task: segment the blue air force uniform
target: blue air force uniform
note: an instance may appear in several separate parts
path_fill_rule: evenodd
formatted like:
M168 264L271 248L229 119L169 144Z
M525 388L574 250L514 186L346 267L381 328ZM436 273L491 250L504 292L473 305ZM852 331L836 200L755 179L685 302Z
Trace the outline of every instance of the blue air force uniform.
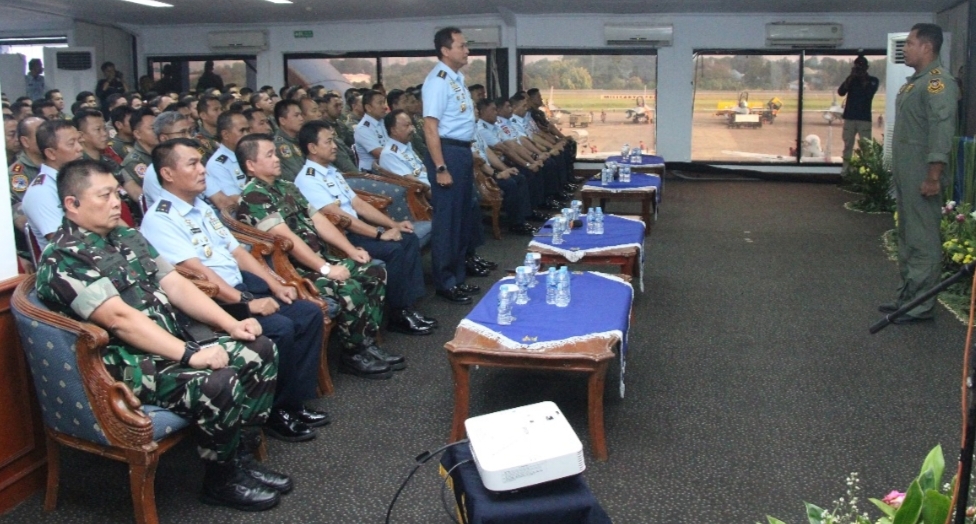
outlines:
M386 265L387 277L386 301L392 309L397 310L409 308L425 294L419 240L415 234L404 232L400 241L386 241L349 232L347 236L351 243L366 250L372 257L383 261ZM351 204L356 195L339 172L332 166L325 167L311 160L307 160L295 182L296 186L314 209L318 210L335 203L345 212L354 217L359 216Z
M239 165L235 153L221 143L206 165L206 188L203 194L208 198L221 191L226 196L239 195L247 182L246 175Z
M159 200L146 212L140 231L165 259L175 265L196 257L228 284L240 291L249 291L257 298L273 296L266 282L257 276L240 270L232 252L241 246L221 222L214 210L199 197L191 205L163 189ZM292 304L279 303L280 308L276 314L254 317L262 326L263 334L275 342L279 352L279 368L274 407L291 411L304 408L303 401L316 397L317 373L323 336L323 315L321 309L310 301L294 300Z
M422 90L423 104L423 116L437 119L443 159L454 182L448 187L443 187L433 182L431 187L433 212L431 244L432 250L432 276L436 289L446 291L466 282L465 260L469 245L469 233L472 229L472 222L478 219L478 215L472 213L473 189L473 159L470 147L475 135L475 120L473 102L465 85L464 75L454 71L440 60L425 79ZM436 178L436 165L428 152L424 160L427 172Z
M42 252L48 243L46 235L52 234L60 228L64 215L62 206L57 193L57 170L46 164L42 164L39 172L23 196L22 210L26 216L33 235L34 235Z
M384 123L366 114L361 120L354 132L355 141L354 146L359 159L359 169L362 171L372 171L373 165L378 159L371 154L374 149L381 149L385 145L389 138L386 132Z
M408 177L421 182L428 186L431 186L427 171L422 160L413 149L412 144L403 144L391 138L383 148L379 160L380 167L397 175Z

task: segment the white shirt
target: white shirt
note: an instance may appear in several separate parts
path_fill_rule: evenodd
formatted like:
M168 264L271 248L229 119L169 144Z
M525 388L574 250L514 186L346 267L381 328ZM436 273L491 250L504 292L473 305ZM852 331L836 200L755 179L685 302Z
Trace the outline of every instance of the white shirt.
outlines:
M382 148L386 143L389 138L387 135L383 122L372 117L366 113L354 131L356 153L359 158L359 168L364 171L368 170L372 170L373 165L378 159L372 155L371 151Z
M405 144L390 138L380 155L379 162L380 167L398 175L405 176L413 176L426 185L430 186L428 175L423 162L416 154L410 143Z
M64 215L62 206L57 193L57 170L43 163L38 174L25 193L22 202L22 210L26 216L31 229L42 252L48 243L45 236L53 233L61 226Z

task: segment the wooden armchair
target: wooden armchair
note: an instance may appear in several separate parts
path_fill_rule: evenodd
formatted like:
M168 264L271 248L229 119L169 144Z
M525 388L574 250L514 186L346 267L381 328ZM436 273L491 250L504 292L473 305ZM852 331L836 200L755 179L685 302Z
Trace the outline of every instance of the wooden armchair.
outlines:
M389 175L379 175L367 173L348 173L342 175L354 190L362 190L367 191L391 198L391 205L384 211L391 219L398 222L408 220L414 223L414 232L418 238L421 249L425 249L430 243L432 212L432 208L428 200L430 188L422 183L386 172Z
M135 519L138 524L158 524L154 488L155 474L159 458L188 434L189 424L186 420L159 406L143 405L127 386L115 380L105 368L102 355L109 341L108 332L93 324L73 320L50 310L36 297L35 275L29 275L15 290L11 304L43 414L47 444L48 473L44 509L51 512L56 507L59 483L59 453L61 444L128 464Z
M497 240L501 239L500 218L502 203L502 192L495 181L491 178L485 175L481 169L485 162L481 159L475 156L474 163L475 184L480 196L480 204L481 208L489 211L491 216L492 224L493 237Z
M321 298L319 291L311 281L303 277L297 272L288 255L293 246L290 240L283 237L267 233L242 222L236 219L235 210L222 210L221 219L239 242L251 246L250 254L284 284L295 288L300 299L313 301L322 309L324 316L324 333L318 373L318 389L320 395L333 395L334 387L329 370L327 352L331 331L334 325L329 315L329 304ZM349 218L327 215L338 226L344 222L348 226ZM267 264L270 258L271 265Z

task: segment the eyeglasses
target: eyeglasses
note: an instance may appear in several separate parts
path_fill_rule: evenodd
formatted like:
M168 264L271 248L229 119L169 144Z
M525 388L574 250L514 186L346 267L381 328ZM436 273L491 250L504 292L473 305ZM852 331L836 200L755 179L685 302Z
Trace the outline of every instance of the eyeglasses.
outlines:
M162 133L168 136L177 137L192 137L192 130L188 128L186 129L170 131L166 131Z

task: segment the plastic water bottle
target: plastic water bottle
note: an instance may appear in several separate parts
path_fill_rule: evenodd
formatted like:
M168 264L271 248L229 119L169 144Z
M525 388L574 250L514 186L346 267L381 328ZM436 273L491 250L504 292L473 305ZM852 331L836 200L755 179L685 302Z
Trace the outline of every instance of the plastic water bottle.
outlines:
M564 220L561 216L553 219L552 228L553 233L552 238L552 245L558 245L564 243L563 236L563 228L565 224Z
M630 162L633 164L640 164L642 161L642 151L640 147L635 147L631 152L631 157Z
M621 168L621 172L620 181L623 183L629 183L631 179L631 166L626 166Z
M631 151L629 143L626 143L622 146L621 151L621 161L623 162L627 162L629 161L630 151Z
M570 304L571 298L570 281L570 277L567 266L561 267L557 276L556 296L555 303L557 307L566 307Z
M497 322L500 325L509 325L515 320L512 314L512 310L515 296L517 293L517 286L509 284L504 284L499 288Z
M535 287L537 283L536 277L536 273L538 268L535 264L535 259L532 253L527 253L523 264L528 270L529 276L528 287L531 288Z
M557 284L557 272L555 267L550 266L546 275L546 304L556 304Z
M601 185L604 186L608 185L612 179L611 168L607 167L603 167L601 174Z
M604 216L601 207L596 207L594 214L594 234L604 234Z
M595 209L592 207L590 207L587 212L586 219L586 234L595 234Z
M572 225L573 219L573 212L572 208L562 208L561 211L562 217L565 222L565 228L563 232L563 236L571 234Z
M531 269L525 266L520 266L516 268L517 297L516 295L515 303L519 305L524 305L529 302L528 291L530 278L532 278L530 273Z

